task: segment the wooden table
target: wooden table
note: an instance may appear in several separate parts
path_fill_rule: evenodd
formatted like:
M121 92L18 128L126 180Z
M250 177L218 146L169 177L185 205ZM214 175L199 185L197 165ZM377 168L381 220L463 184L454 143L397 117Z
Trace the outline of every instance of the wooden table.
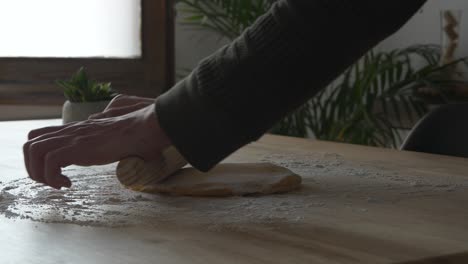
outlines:
M87 226L75 224L45 223L10 215L0 217L0 235L1 263L248 263L468 263L468 257L463 252L468 251L468 163L465 159L382 149L273 136L266 136L258 142L244 148L231 157L228 161L268 161L287 166L304 177L304 188L296 193L271 197L246 197L246 205L255 202L258 206L245 217L252 220L242 222L242 228L207 228L206 224L194 217L178 221L173 215L170 221L163 221L149 225L125 225L121 227ZM23 166L21 147L28 131L34 128L57 124L59 120L0 122L1 157L0 164L2 187L27 176ZM269 222L256 217L263 205L270 210L276 208L281 210L271 212ZM171 206L171 199L182 199L175 197L155 197L154 206ZM204 218L204 211L191 212L200 218ZM178 208L189 203L191 198L184 198L184 203L177 204ZM197 200L197 203L213 203L212 199ZM224 212L210 211L211 217ZM274 219L276 213L283 213L282 218ZM236 215L236 221L242 221L242 215ZM215 201L218 205L224 203L223 199ZM242 212L243 208L236 207L235 212ZM189 217L186 208L181 213ZM226 221L225 217L221 216L219 221ZM75 173L80 173L80 168L76 168Z

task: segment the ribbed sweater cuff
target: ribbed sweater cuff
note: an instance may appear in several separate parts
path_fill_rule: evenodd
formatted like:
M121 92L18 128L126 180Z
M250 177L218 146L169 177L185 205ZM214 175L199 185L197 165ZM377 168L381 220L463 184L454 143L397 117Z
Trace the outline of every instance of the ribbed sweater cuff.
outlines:
M156 115L162 128L171 141L174 146L181 154L192 166L201 171L208 171L228 155L242 146L245 141L239 131L240 128L227 119L224 114L198 94L199 90L196 82L192 75L190 75L167 92L156 99ZM239 140L232 140L233 137Z

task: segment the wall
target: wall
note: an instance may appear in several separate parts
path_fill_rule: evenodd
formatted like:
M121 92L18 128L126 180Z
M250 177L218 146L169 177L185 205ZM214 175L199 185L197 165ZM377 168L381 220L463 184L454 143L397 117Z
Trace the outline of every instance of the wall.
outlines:
M223 45L228 42L218 37L213 33L209 32L197 32L191 31L180 26L176 26L176 72L180 73L186 70L194 68L200 60L211 54Z
M440 10L447 9L459 9L464 11L463 15L461 28L462 32L461 38L462 44L460 51L460 56L468 56L468 1L464 0L429 0L423 8L397 33L382 43L379 47L383 49L390 49L408 46L414 44L440 44L441 33L440 28Z
M191 30L183 27L180 23L176 23L176 30L175 34L176 42L176 70L181 72L185 69L193 69L200 60L211 54L221 47L229 42L228 40L220 38L218 35L210 31ZM177 17L177 22L181 22L182 18L182 14L179 13Z

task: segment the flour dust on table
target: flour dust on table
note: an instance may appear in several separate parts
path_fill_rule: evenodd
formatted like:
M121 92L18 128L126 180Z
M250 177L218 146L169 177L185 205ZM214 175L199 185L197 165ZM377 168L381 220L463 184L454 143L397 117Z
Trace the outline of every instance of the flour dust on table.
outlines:
M264 157L262 161L286 167L303 178L301 189L289 193L270 196L255 196L212 198L171 196L164 195L140 193L124 188L117 180L115 174L116 164L87 168L72 166L65 169L64 173L72 179L73 185L71 189L55 190L26 179L0 183L0 214L6 217L16 219L29 219L35 221L51 223L65 223L89 226L117 227L124 226L157 226L166 223L195 224L211 229L231 228L240 229L244 226L258 224L275 226L276 223L297 225L308 221L312 217L339 211L362 217L370 210L389 204L406 202L416 197L433 197L451 195L468 190L468 180L454 179L455 176L439 177L439 175L420 177L413 170L412 174L396 173L390 164L359 163L346 160L339 155L330 153L312 153L308 155L272 155Z

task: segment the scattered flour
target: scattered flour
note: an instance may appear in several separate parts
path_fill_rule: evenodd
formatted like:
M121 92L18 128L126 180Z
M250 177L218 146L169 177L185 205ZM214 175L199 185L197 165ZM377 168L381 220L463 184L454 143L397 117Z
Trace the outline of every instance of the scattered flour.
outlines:
M444 177L435 178L401 175L386 167L348 161L339 155L331 153L306 155L272 155L264 157L262 161L274 163L289 168L304 178L302 189L291 193L278 195L217 198L176 197L139 193L123 188L114 176L115 165L84 168L80 167L69 167L63 172L73 180L73 188L64 190L55 190L35 183L29 179L21 179L0 184L0 214L10 218L22 218L51 223L65 223L81 225L113 227L139 225L154 226L168 222L183 222L203 224L212 229L228 226L240 226L253 223L300 223L315 215L319 215L330 210L350 210L358 214L367 213L371 204L399 203L403 199L417 196L440 195L465 189L468 185L452 184Z

